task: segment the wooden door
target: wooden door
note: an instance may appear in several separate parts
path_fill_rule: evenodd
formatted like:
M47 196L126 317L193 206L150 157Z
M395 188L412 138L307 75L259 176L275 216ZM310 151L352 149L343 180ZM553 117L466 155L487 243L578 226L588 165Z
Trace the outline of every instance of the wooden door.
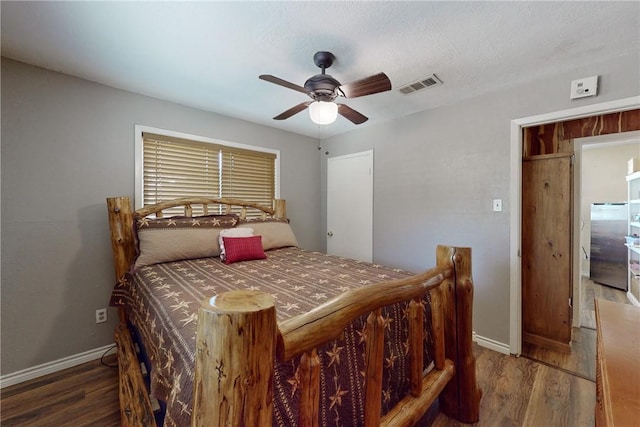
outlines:
M523 341L565 351L570 351L572 313L570 300L572 296L572 234L573 200L572 153L533 156L523 159L522 224L522 309Z
M373 257L373 150L329 158L327 165L327 253L359 260L371 262Z

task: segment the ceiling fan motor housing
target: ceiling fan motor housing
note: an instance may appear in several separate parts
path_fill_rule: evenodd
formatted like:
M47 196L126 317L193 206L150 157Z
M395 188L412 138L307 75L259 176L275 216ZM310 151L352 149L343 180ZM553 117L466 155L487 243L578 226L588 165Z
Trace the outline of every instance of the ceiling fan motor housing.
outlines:
M314 54L313 60L316 66L320 67L323 72L310 78L305 82L304 86L313 100L320 101L329 102L334 100L338 95L336 89L342 84L331 76L325 73L325 69L331 67L336 57L331 52L323 51L319 51Z
M326 74L319 74L310 78L305 82L304 87L308 92L310 97L317 101L322 101L329 102L334 100L338 95L336 89L342 84L331 76Z

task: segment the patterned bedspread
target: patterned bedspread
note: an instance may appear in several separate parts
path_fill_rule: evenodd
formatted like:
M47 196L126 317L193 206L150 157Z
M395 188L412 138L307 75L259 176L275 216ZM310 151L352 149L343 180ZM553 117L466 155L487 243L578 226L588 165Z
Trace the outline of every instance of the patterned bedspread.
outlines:
M190 426L194 370L194 357L197 311L201 301L216 294L235 289L251 289L264 291L274 296L279 321L304 313L348 289L391 279L406 277L409 273L376 265L293 248L267 251L268 259L224 265L219 258L207 258L166 263L143 267L127 276L126 280L115 288L112 297L112 304L126 304L130 321L136 326L152 363L151 395L167 403L165 426ZM342 337L317 350L321 360L321 426L357 426L363 424L365 319L360 319L347 329ZM406 303L383 309L386 337L383 388L383 413L391 408L408 390ZM295 426L297 422L298 358L285 363L276 363L274 383L274 426ZM429 302L425 300L425 327L427 331L425 342L425 367L430 364L433 345L430 330L431 317Z

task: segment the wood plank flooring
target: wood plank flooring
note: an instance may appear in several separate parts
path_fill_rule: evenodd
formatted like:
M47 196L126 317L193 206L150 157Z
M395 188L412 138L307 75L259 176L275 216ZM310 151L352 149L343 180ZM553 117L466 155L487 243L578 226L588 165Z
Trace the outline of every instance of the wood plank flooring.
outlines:
M532 359L551 366L571 373L591 381L595 381L596 338L596 331L591 329L583 328L573 328L572 333L571 353L566 353L527 343L523 343L522 348L522 356Z
M0 393L0 426L67 426L71 427L96 426L120 426L118 387L118 369L104 366L97 360L2 389ZM117 364L116 356L105 357L105 363Z
M565 353L523 342L522 351L523 356L574 374L588 380L595 381L595 362L596 346L595 313L594 298L600 298L626 304L630 304L626 296L626 292L596 283L585 277L582 277L582 297L581 320L583 327L572 329L571 353Z
M548 427L561 426L594 426L595 383L530 359L505 355L475 345L474 350L477 360L478 383L483 393L480 408L480 421L474 426L514 426L533 427L544 426ZM433 423L433 427L455 427L468 425L450 419L440 413Z
M630 304L625 291L602 285L593 281L588 278L583 276L581 279L582 293L581 324L583 328L596 329L595 310L594 299L599 298L621 303L626 304Z
M476 426L526 426L537 427L594 426L595 386L593 382L524 357L518 358L501 354L474 344L474 353L477 359L477 374L479 385L483 393L480 410L480 421ZM98 360L37 379L3 389L0 394L0 425L5 426L118 426L120 418L119 414L117 369L102 366ZM466 425L437 414L433 423L434 427L457 427ZM112 358L108 363L116 363Z

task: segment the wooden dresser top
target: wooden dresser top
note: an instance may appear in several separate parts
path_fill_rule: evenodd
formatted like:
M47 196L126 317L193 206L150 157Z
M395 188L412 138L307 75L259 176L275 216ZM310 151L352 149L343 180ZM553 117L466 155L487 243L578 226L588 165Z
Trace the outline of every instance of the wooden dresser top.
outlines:
M617 426L624 426L637 425L640 421L640 307L596 299L596 313L598 340L598 360L601 370L599 379L602 403L606 425Z

